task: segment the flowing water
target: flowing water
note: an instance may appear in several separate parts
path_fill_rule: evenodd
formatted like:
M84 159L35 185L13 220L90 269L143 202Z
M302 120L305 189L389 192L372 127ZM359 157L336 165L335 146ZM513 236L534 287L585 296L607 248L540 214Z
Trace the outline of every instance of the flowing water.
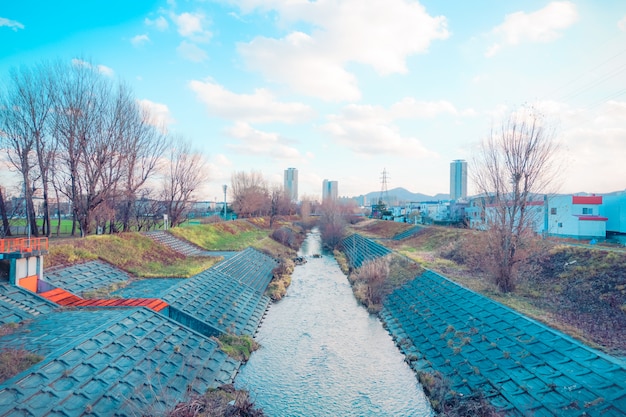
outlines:
M299 253L309 260L305 265L297 266L292 276L292 283L285 298L271 307L255 338L262 346L242 369L235 382L237 388L249 390L254 401L270 417L286 416L431 416L431 409L415 376L376 317L370 315L354 298L349 283L332 256L324 255L320 258L312 258L313 254L322 253L319 233L313 232L306 239Z

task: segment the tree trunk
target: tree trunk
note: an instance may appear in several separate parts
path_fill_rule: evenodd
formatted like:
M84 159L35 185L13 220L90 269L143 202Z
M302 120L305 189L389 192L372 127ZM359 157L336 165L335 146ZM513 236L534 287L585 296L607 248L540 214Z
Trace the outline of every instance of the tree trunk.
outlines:
M4 197L2 193L2 189L0 186L0 215L2 218L2 226L3 224L2 236L11 236L10 224L9 223L4 200Z

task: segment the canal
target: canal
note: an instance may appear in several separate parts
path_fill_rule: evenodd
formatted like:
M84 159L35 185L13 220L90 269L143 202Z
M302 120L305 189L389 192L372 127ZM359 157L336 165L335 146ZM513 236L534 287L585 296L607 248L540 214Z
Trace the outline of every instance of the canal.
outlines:
M347 279L332 256L325 254L319 259L311 255L322 253L320 234L314 231L308 235L299 253L307 259L308 263L296 267L289 290L285 298L271 307L256 336L262 347L253 354L236 379L235 387L250 390L251 398L270 417L291 416L431 416L430 406L414 374L377 318L369 314L355 299Z

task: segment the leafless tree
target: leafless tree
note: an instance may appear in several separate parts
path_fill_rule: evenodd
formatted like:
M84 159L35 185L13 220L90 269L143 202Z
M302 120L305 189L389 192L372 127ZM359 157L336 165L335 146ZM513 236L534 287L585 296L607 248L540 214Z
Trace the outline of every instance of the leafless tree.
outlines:
M269 191L265 180L260 172L256 171L252 171L248 173L242 171L231 174L231 193L233 197L233 211L240 217L260 216L268 213L271 208L271 200Z
M94 214L107 199L119 191L119 185L124 169L122 162L125 156L124 140L126 133L126 122L127 112L134 100L125 87L120 85L115 86L111 80L98 73L94 66L82 61L76 61L70 66L59 64L56 71L55 120L53 131L58 140L65 175L61 176L64 184L60 188L69 198L72 203L74 219L78 221L82 235L89 234L94 226Z
M319 227L322 240L325 246L334 249L339 245L345 234L346 220L346 215L343 210L342 206L338 203L330 199L326 199L321 206L321 215L319 219Z
M122 226L124 232L129 231L131 227L130 221L135 215L135 206L138 192L157 171L157 165L164 153L168 142L164 127L158 125L154 117L147 108L142 108L130 95L130 91L125 90L128 97L124 102L122 122L122 129L123 133L120 138L123 150L122 169L123 176L121 185L124 197L121 208Z
M11 236L10 224L8 218L8 213L7 208L5 202L5 197L4 188L0 185L0 216L2 220L2 227L0 230L0 237Z
M523 107L509 116L498 129L493 129L490 135L483 141L474 163L473 177L478 193L484 196L488 238L485 250L485 257L495 282L502 292L509 292L515 290L517 266L523 259L523 249L527 239L534 235L535 213L529 203L548 191L554 185L558 172L556 161L558 146L555 140L555 131L548 125L545 117L532 107Z
M178 137L171 142L176 145L171 147L164 178L162 194L170 224L173 227L183 222L189 209L193 194L203 182L207 180L208 174L205 168L205 163L201 154L192 150L190 143L186 141L182 138Z
M9 84L3 93L0 105L0 137L5 148L8 152L9 160L22 176L27 219L32 233L37 237L38 231L33 201L33 196L35 180L39 179L43 186L44 208L44 231L49 234L48 195L48 183L47 179L49 163L48 156L50 138L47 135L47 122L50 112L48 72L43 64L32 68L26 67L14 68L10 71Z

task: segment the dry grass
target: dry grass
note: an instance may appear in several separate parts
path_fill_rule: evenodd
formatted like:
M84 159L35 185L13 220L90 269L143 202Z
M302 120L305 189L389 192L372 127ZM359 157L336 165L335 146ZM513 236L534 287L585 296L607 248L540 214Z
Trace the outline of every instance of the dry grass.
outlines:
M490 279L483 261L483 233L477 231L435 226L429 226L410 238L399 241L384 241L385 245L425 267L440 273L465 287L510 307L526 315L564 332L588 345L599 348L616 355L626 355L626 253L613 247L607 248L597 245L592 247L565 240L552 239L544 240L539 239L524 248L528 255L527 261L519 265L517 288L514 292L506 294L500 293ZM368 221L367 230L381 230L385 228L373 224L380 221Z
M90 236L85 238L68 239L58 242L52 241L50 245L49 254L46 258L46 267L66 266L96 259L101 259L138 277L190 277L208 268L220 260L220 258L200 257L187 257L141 234L132 232L113 235Z
M352 225L349 228L352 233L358 233L366 237L389 239L396 235L413 227L414 226L410 224L388 221L384 221L373 219L368 219Z

